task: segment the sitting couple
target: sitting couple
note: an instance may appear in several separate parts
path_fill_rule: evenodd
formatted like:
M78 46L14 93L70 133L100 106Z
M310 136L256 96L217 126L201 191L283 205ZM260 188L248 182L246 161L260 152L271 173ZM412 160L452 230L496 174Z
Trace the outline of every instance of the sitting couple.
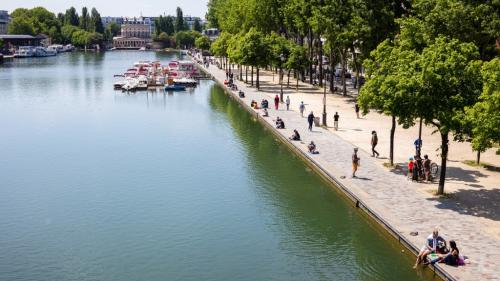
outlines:
M283 120L279 117L277 117L276 122L276 128L279 129L283 129L285 128L285 124Z
M311 142L308 146L308 149L311 154L318 154L320 153L316 150L316 146L314 142L312 140Z
M450 249L448 250L446 246L446 240L439 235L437 228L436 228L431 235L428 236L426 240L426 244L420 251L415 264L413 268L415 268L422 262L426 260L428 254L436 254L436 257L432 259L430 263L433 264L438 262L442 262L447 264L455 266L459 265L459 251L456 245L456 242L452 240L450 242ZM426 261L424 264L428 264Z
M261 107L267 109L268 107L268 101L265 99L264 98L261 102Z
M252 100L251 103L251 107L255 109L259 109L257 102L254 100Z
M296 141L300 141L300 135L297 130L292 131L294 132L292 136L288 138L291 140Z

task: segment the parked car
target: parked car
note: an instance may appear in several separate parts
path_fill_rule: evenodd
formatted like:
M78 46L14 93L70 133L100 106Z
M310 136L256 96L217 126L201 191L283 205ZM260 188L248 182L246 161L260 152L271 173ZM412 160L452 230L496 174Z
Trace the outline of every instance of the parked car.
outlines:
M362 86L365 82L365 77L363 76L359 76L359 85ZM353 85L356 83L356 76L352 76L351 80Z

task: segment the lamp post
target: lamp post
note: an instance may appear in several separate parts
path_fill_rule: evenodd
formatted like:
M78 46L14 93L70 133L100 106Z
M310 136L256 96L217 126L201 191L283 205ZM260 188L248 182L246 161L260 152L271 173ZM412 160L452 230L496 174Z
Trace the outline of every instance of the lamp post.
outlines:
M283 102L284 102L283 91L283 64L285 60L285 58L283 54L280 54L280 75L279 79L280 83L280 101Z
M327 126L327 122L326 103L326 71L323 71L323 77L320 77L320 79L324 78L323 85L324 90L323 97L323 106L322 121L322 125L326 127ZM323 70L323 59L321 56L320 61L320 66ZM324 43L321 45L324 45L325 38L321 38L322 43Z

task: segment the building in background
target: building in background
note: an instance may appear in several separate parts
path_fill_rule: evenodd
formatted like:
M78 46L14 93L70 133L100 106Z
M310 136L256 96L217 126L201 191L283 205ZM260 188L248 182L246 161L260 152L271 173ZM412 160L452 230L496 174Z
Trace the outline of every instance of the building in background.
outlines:
M202 34L209 37L210 40L213 41L217 39L220 33L218 29L216 28L210 28L202 31Z
M7 34L8 32L8 26L10 21L10 17L7 11L3 10L0 10L0 34Z
M132 49L147 48L151 47L152 39L151 40L153 30L152 27L153 23L150 18L141 17L137 18L124 18L121 27L121 32L120 36L114 37L113 40L113 47L119 49Z
M30 35L0 35L0 39L2 39L3 43L3 49L0 49L0 53L8 54L12 54L16 51L15 50L22 46L40 46L43 38L39 37L35 37Z

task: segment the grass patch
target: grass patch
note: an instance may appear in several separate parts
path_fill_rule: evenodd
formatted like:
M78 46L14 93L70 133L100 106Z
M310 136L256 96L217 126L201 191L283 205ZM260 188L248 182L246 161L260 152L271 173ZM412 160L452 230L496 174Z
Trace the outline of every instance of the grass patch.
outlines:
M433 190L429 192L431 192L431 194L432 194L440 199L451 199L455 198L455 195L452 193L443 192L445 193L440 195L437 194L437 190Z
M499 172L500 171L500 167L496 167L495 165L485 162L480 162L478 165L477 162L474 160L465 160L461 163L474 167L481 167L491 171L495 171Z

